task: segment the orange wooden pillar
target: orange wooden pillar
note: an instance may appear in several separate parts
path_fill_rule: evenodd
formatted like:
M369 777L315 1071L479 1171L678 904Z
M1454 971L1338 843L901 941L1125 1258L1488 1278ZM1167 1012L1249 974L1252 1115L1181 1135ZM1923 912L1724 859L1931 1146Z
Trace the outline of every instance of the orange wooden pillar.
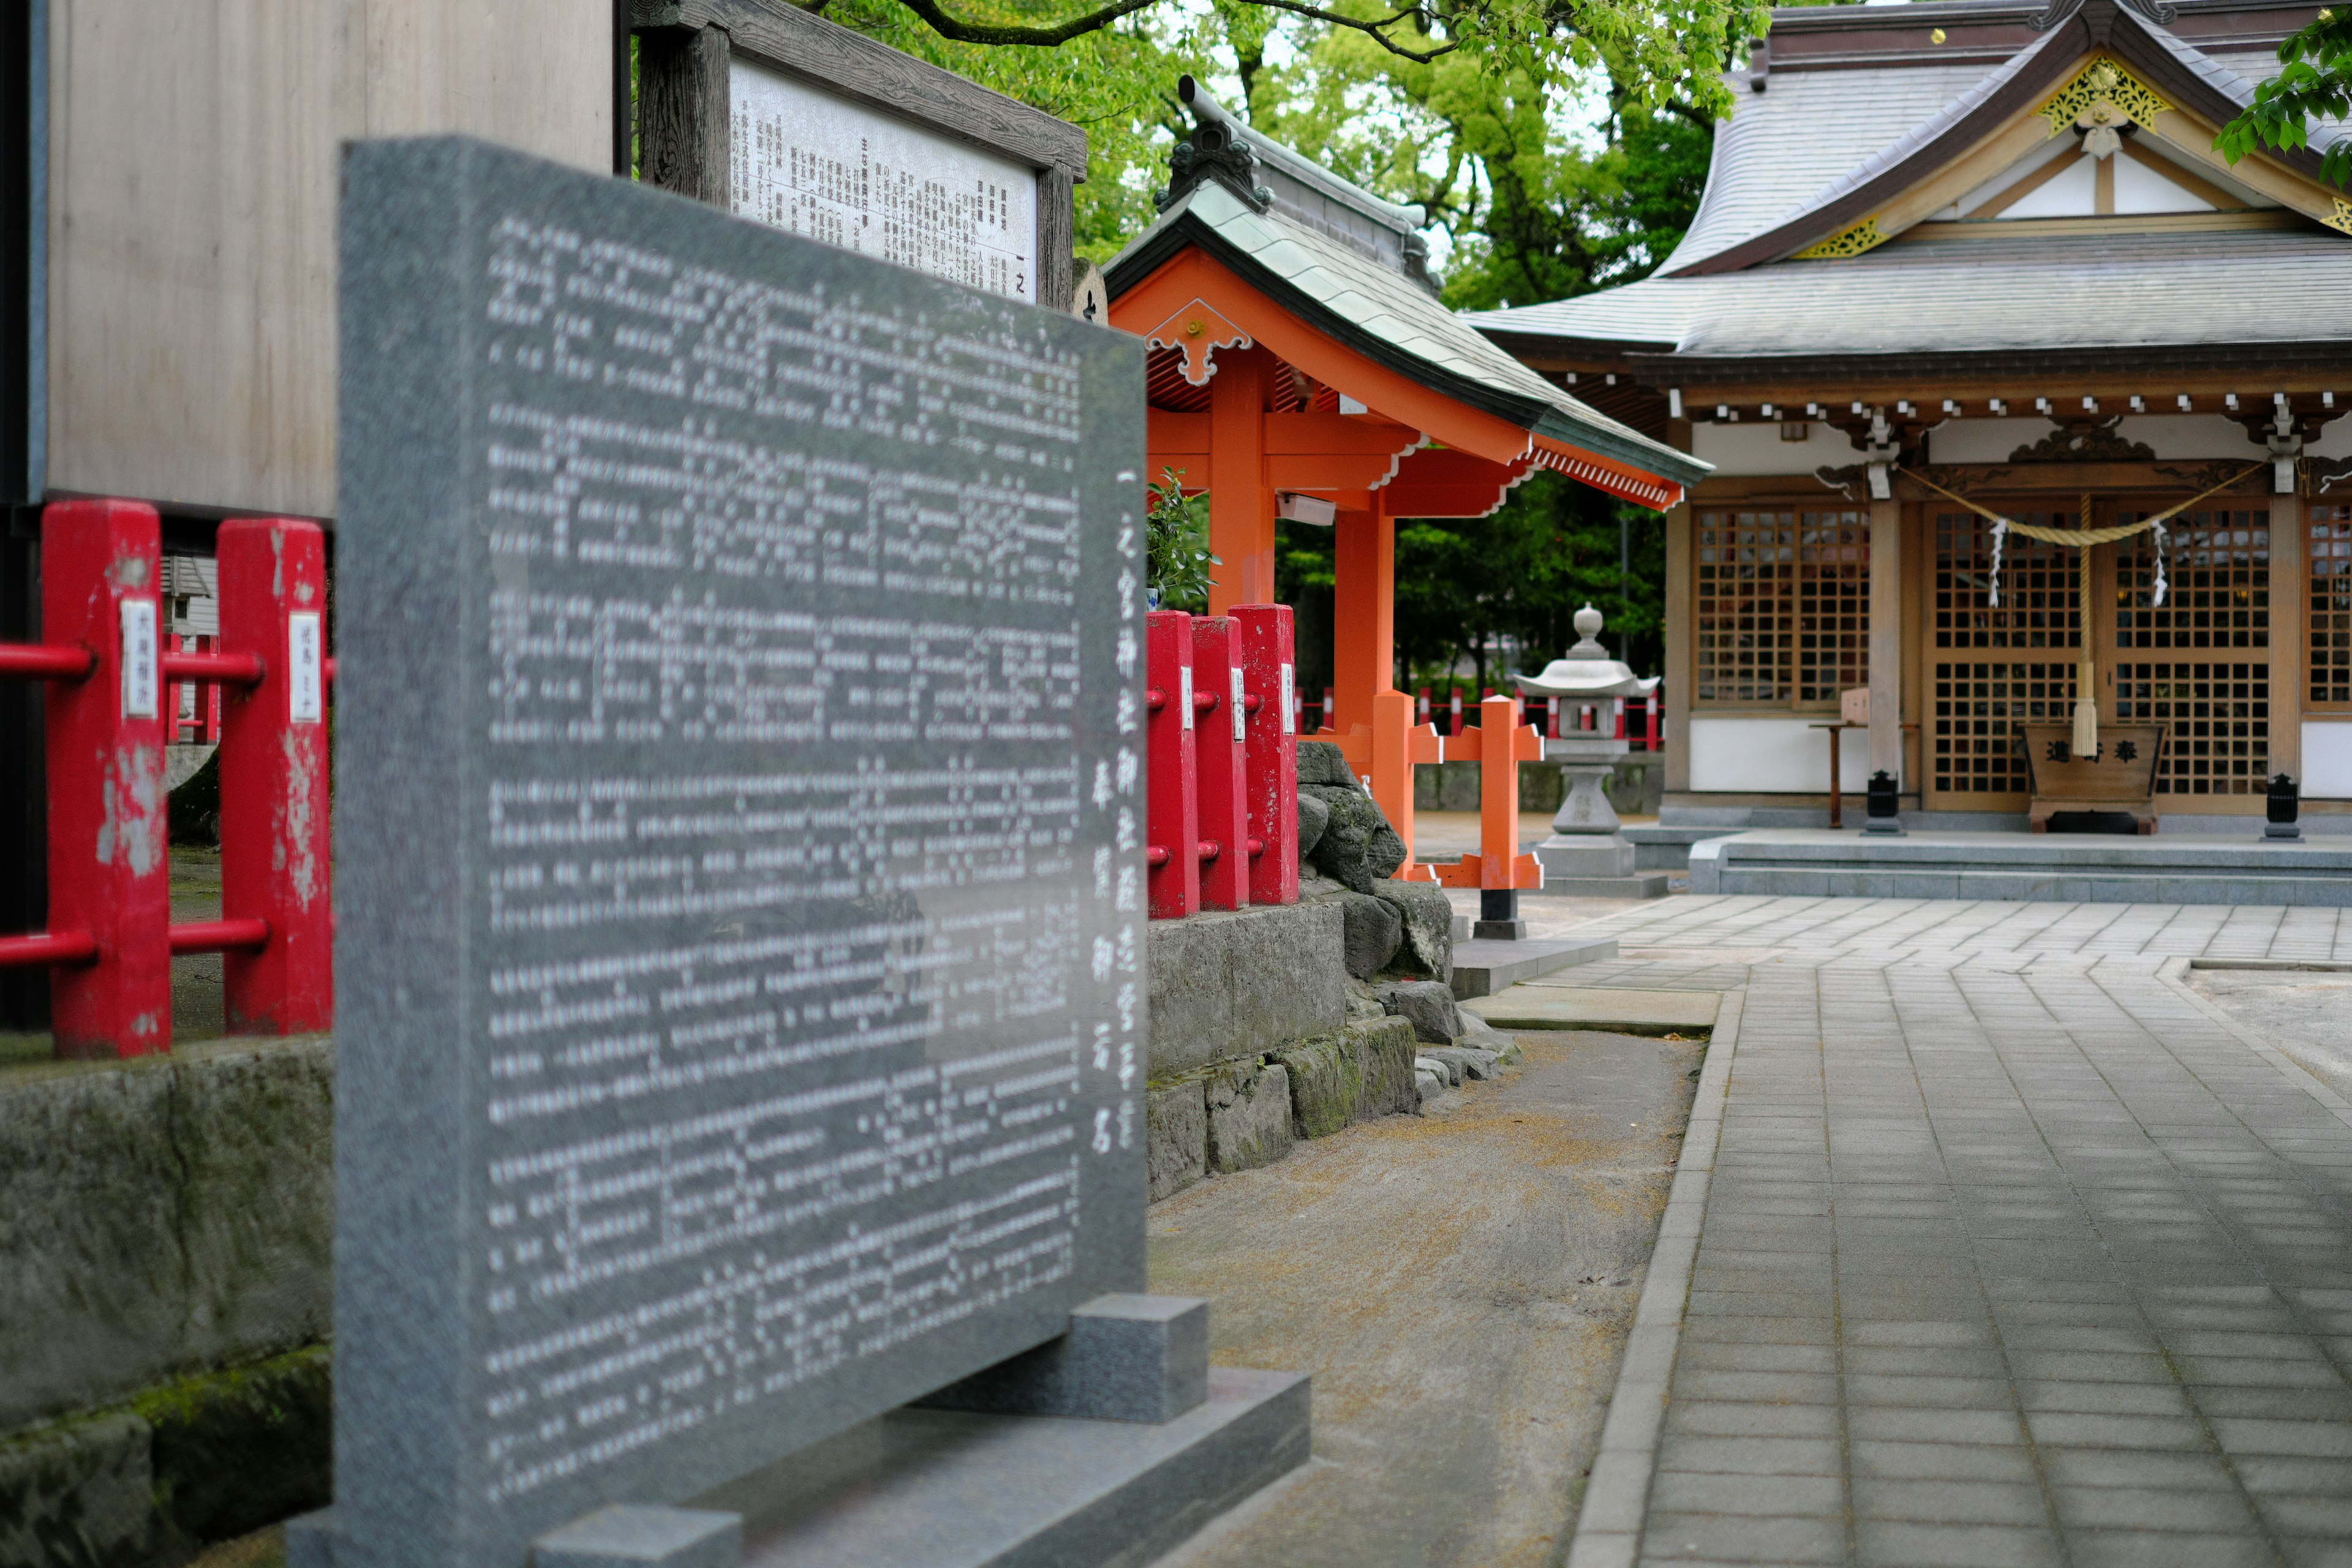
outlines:
M1369 777L1372 795L1403 841L1407 857L1396 874L1401 879L1429 880L1433 874L1413 858L1413 765L1442 760L1442 747L1432 727L1414 725L1412 700L1393 687L1394 524L1375 491L1373 510L1339 512L1335 520L1334 734L1359 776Z
M1274 357L1263 348L1221 350L1216 355L1211 380L1211 432L1206 482L1210 494L1210 550L1218 559L1209 596L1208 614L1228 616L1237 605L1276 602L1274 568L1276 496L1265 481L1265 418Z
M1479 853L1465 855L1458 865L1435 868L1443 885L1478 888L1483 895L1481 919L1475 935L1517 939L1526 935L1517 912L1517 890L1542 887L1541 865L1534 855L1517 851L1518 763L1541 759L1543 740L1533 728L1521 725L1514 699L1497 694L1479 704L1480 725L1454 737L1454 759L1481 763L1481 847Z

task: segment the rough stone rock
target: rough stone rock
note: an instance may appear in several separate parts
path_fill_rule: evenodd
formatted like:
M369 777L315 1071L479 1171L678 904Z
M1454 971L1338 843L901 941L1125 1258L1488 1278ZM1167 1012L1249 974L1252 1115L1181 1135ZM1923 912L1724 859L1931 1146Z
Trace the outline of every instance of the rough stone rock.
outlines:
M1148 1201L1156 1202L1180 1192L1201 1179L1206 1173L1207 1120L1203 1082L1198 1077L1172 1084L1146 1089Z
M1440 981L1425 980L1383 984L1375 992L1388 1015L1403 1017L1412 1024L1417 1039L1436 1046L1451 1046L1462 1031L1462 1013L1449 985Z
M1228 1173L1268 1164L1286 1156L1294 1144L1294 1131L1288 1073L1282 1065L1261 1066L1254 1060L1234 1063L1212 1072L1206 1080L1208 1165L1216 1172Z
M1347 1022L1353 1023L1366 1022L1387 1016L1387 1009L1376 999L1370 995L1351 991L1347 1006Z
M1460 1076L1479 1080L1489 1080L1498 1077L1500 1063L1497 1052L1457 1046L1437 1047L1423 1053L1427 1057L1443 1061L1458 1070Z
M1166 1082L1223 1060L1255 1057L1289 1041L1334 1029L1349 1018L1348 977L1344 969L1344 913L1328 901L1256 906L1233 911L1205 911L1185 920L1150 921L1147 941L1150 1034L1146 1073L1150 1081Z
M1453 908L1444 889L1429 882L1385 880L1375 883L1370 892L1396 909L1403 923L1403 946L1394 962L1398 968L1411 970L1417 978L1450 983L1453 971Z
M1294 1131L1301 1140L1328 1136L1353 1123L1362 1095L1362 1069L1355 1042L1345 1032L1299 1042L1276 1055L1277 1063L1286 1070L1290 1089Z
M1432 1064L1427 1068L1417 1066L1415 1071L1416 1087L1422 1106L1425 1108L1448 1090L1449 1085L1440 1064Z
M1417 1052L1412 1026L1406 1020L1393 1017L1357 1026L1347 1031L1357 1036L1360 1062L1361 1091L1355 1119L1361 1121L1386 1114L1417 1114L1420 1103L1413 1062Z
M1426 1056L1415 1056L1415 1074L1435 1073L1444 1087L1458 1087L1461 1081L1461 1068L1459 1063L1451 1063L1441 1058Z
M1504 1065L1516 1065L1525 1059L1525 1052L1513 1036L1496 1029L1474 1012L1465 1009L1460 1012L1465 1026L1455 1044L1495 1052Z
M1385 968L1402 942L1402 923L1393 908L1375 896L1350 892L1336 900L1343 914L1343 963L1348 973L1363 980Z
M1328 826L1330 809L1321 799L1309 793L1302 791L1297 799L1298 834L1298 855L1303 865L1309 861Z
M1357 782L1339 746L1334 742L1301 739L1297 744L1297 782L1302 787L1309 785L1335 785L1356 787Z
M1406 851L1402 838L1387 820L1375 803L1366 796L1366 804L1371 806L1376 822L1367 846L1366 868L1377 885L1382 879L1391 878L1405 860Z
M1375 877L1370 864L1372 836L1382 823L1377 805L1361 790L1350 784L1301 784L1300 799L1314 798L1326 807L1327 822L1313 852L1312 864L1326 875L1356 892L1370 893Z

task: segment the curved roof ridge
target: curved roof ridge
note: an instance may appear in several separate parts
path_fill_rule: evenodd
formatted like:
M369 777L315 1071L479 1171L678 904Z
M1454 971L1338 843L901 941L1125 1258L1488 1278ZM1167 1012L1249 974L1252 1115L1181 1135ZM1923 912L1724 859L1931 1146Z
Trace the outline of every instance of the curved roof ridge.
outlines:
M1678 268L1671 259L1662 275L1689 275L1705 262L1768 235L1805 226L1812 216L1900 168L1979 111L2019 79L2045 52L2058 49L2066 27L2053 27L1894 142L1874 153L1819 189L1797 212L1769 228Z

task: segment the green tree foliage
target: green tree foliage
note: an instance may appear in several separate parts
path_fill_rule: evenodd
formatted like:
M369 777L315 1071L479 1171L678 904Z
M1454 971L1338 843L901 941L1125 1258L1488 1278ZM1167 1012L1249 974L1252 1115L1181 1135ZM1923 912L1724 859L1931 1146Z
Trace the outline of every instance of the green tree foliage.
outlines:
M2260 144L2275 149L2306 148L2313 127L2321 121L2352 121L2352 9L2325 8L2314 21L2284 40L2278 49L2282 72L2256 86L2253 104L2221 130L2213 144L2233 165ZM2322 175L2340 187L2352 184L2352 134L2339 134L2322 154Z
M1090 175L1078 189L1077 250L1105 262L1152 221L1170 153L1191 124L1173 90L1181 73L1202 79L1253 125L1391 200L1422 205L1443 240L1444 299L1464 310L1559 299L1646 277L1677 243L1694 216L1717 118L1733 106L1719 74L1767 17L1756 0L1433 0L1407 9L1375 0L817 0L826 16L1086 128ZM1466 659L1489 682L1509 663L1540 664L1572 640L1569 616L1589 598L1610 616L1609 641L1633 655L1656 645L1663 569L1658 518L1630 508L1635 571L1619 572L1619 503L1553 475L1527 482L1488 520L1410 522L1399 531L1397 631L1402 674ZM1309 651L1318 611L1328 637L1332 532L1286 524L1277 555L1278 591L1301 608L1302 680L1328 679ZM1206 596L1171 553L1171 574L1153 573L1165 604L1192 607ZM1192 512L1160 497L1153 515L1173 542ZM1200 570L1205 540L1184 546Z
M1176 471L1170 469L1150 486L1147 517L1147 578L1156 607L1205 613L1213 567L1221 563L1208 547L1209 496L1205 490L1185 495Z

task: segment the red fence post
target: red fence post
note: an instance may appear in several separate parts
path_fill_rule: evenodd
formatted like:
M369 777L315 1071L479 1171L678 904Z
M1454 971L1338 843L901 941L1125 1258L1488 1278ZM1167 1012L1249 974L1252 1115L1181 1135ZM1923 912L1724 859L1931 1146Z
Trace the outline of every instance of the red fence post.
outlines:
M1205 909L1236 910L1252 903L1251 844L1244 769L1246 705L1241 631L1230 616L1195 616L1192 629L1194 676L1196 796L1201 859L1200 903Z
M1152 611L1148 614L1147 772L1147 896L1150 919L1185 918L1200 908L1199 835L1195 789L1192 616L1181 611Z
M87 679L52 682L47 692L45 727L48 823L48 932L88 932L97 949L89 962L52 967L52 1026L58 1057L125 1057L167 1051L171 1037L167 800L163 781L160 521L153 508L117 500L58 502L45 508L42 527L43 640L89 649L97 661Z
M217 532L219 652L258 658L265 674L258 684L221 693L220 766L223 919L266 921L268 937L258 949L224 952L226 1026L230 1033L302 1033L331 1026L332 994L328 758L323 658L325 583L322 533L313 523L281 519L224 521Z
M1292 608L1280 605L1237 605L1232 615L1240 630L1246 711L1245 783L1251 849L1249 894L1253 904L1286 904L1297 901L1299 877Z

